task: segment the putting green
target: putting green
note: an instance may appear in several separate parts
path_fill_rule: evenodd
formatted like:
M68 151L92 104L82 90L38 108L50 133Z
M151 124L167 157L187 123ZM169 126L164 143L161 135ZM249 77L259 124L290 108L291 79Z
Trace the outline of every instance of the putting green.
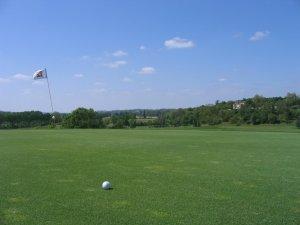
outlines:
M56 225L119 224L137 225L150 224L201 224L205 225L228 224L232 225L251 224L293 225L299 224L300 204L300 133L284 132L230 131L193 129L97 130L61 130L18 130L0 131L0 224L52 224ZM113 190L103 191L100 185L105 180L112 182Z

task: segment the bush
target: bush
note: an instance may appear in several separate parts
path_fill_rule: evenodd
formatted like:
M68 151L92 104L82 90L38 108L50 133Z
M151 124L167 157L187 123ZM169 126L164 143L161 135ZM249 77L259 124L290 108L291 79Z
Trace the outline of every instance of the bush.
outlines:
M222 123L222 119L219 117L211 117L210 119L209 117L208 124L211 125L217 125Z
M131 128L135 128L136 126L136 120L134 119L129 119L129 127Z
M230 123L232 124L236 124L238 126L242 125L243 122L241 116L237 114L235 115L230 119Z
M251 122L253 125L257 125L261 124L261 118L259 114L260 113L255 112L251 117Z
M273 113L269 113L268 116L268 122L272 124L276 124L279 123L277 116Z
M296 121L296 127L299 128L300 128L300 117L298 117L298 119Z

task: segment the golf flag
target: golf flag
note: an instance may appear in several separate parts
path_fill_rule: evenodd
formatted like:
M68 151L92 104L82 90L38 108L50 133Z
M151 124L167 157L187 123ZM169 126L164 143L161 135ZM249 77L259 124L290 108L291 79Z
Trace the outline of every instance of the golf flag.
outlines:
M43 79L47 79L47 81L49 96L51 105L52 115L54 111L53 106L51 94L50 88L49 81L46 69L42 69L44 70L39 70L34 73L33 78L34 80Z
M42 70L39 70L34 73L33 78L35 80L39 79L43 79L47 78L47 74L46 69Z

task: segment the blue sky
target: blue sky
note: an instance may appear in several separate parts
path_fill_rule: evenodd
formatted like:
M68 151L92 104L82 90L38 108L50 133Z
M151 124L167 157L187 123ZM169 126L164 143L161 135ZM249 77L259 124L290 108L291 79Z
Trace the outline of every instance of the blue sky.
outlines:
M170 0L79 1L35 1L0 0L0 110L8 110L15 111L32 110L50 111L50 105L45 81L32 81L32 75L37 69L47 68L56 111L67 112L80 106L91 107L97 110L144 108L170 108L195 106L214 102L218 100L238 99L259 94L266 96L281 96L289 92L300 92L300 0L254 0L250 1Z

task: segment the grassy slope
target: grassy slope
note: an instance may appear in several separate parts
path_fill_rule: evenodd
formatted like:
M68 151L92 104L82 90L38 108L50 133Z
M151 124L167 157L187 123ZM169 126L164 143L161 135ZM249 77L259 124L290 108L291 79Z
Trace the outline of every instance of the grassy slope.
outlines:
M293 225L299 223L300 204L299 181L300 167L300 134L291 132L278 132L231 131L196 129L187 130L181 129L149 130L22 130L0 131L0 224L124 224L205 224L238 224L286 224ZM101 181L109 179L115 188L110 191L104 191L99 188Z

